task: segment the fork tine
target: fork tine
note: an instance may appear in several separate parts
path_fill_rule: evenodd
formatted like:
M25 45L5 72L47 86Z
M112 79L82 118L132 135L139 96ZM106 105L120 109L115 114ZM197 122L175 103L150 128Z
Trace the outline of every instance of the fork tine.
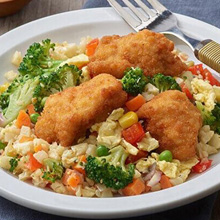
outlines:
M165 11L168 10L167 8L158 1L156 0L147 0L152 6L153 8L161 14Z
M135 29L141 24L141 21L138 21L130 15L127 11L123 9L123 7L114 0L108 0L109 4L113 7L126 22Z
M150 18L149 17L145 17L132 3L128 0L122 0L129 9L142 21L146 21Z
M144 4L146 3L144 3L140 0L135 0L135 1L139 6L141 8L150 16L148 17L152 17L156 16L155 12L153 12L150 8L149 9L147 5Z

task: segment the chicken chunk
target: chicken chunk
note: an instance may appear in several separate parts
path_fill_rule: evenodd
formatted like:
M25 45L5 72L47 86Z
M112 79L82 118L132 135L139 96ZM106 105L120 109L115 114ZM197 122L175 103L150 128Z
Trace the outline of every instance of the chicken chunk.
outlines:
M117 35L109 36L105 36L101 39L99 44L96 50L94 55L90 57L90 62L88 66L90 73L94 75L94 76L104 72L108 73L118 78L122 78L126 69L130 67L139 67L143 69L145 75L149 76L153 76L154 74L161 73L165 75L176 76L180 75L183 71L187 69L187 66L176 56L172 52L174 49L174 43L166 38L163 34L157 33L148 30L144 30L137 33L132 33L128 35L121 37Z
M199 111L188 99L185 94L179 91L174 90L170 90L160 94L156 96L150 101L143 105L137 112L139 118L146 119L146 127L147 131L149 131L151 135L159 141L159 151L170 150L172 153L174 158L181 160L186 160L196 155L196 149L198 132L202 125L201 115Z
M121 83L114 77L108 74L100 74L100 75L76 87L72 87L51 96L47 99L42 115L38 120L35 127L37 137L41 138L51 143L56 141L57 142L64 146L69 146L75 143L80 137L84 136L87 129L91 127L95 123L104 121L113 110L122 106L123 106L127 99L127 94L122 89Z

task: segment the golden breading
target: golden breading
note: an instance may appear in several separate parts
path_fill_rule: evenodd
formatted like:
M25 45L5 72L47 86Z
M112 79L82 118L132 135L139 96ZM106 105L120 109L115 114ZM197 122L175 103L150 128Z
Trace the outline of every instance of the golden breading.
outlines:
M172 153L174 158L181 160L186 160L196 155L196 149L198 132L202 125L201 115L199 111L188 99L185 94L179 91L175 90L171 90L162 93L153 98L153 99L145 104L139 109L137 113L139 118L143 118L146 119L146 128L154 138L158 140L160 145L159 150L161 151L166 150L170 150Z
M73 144L81 137L85 135L86 130L94 124L98 122L104 121L113 110L124 105L127 99L127 94L122 89L121 83L114 77L108 74L102 74L78 86L69 88L56 94L50 96L47 100L42 115L38 120L35 127L37 137L41 138L51 143L56 141L57 142L64 146L69 146Z
M90 62L88 66L90 73L94 76L104 72L112 75L118 78L122 78L126 69L130 67L139 67L143 69L145 75L152 76L158 73L163 73L164 75L177 76L181 74L187 67L179 58L172 53L174 46L173 42L167 39L163 34L152 32L148 30L144 30L137 33L132 33L128 35L121 37L117 35L111 36L105 36L101 39L99 44L96 50L94 55L90 57Z

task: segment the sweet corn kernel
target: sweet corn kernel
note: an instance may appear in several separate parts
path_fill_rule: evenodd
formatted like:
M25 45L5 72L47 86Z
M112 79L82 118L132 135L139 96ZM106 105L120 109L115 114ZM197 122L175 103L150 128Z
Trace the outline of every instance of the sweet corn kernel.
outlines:
M124 129L129 127L134 124L138 122L138 117L136 113L131 111L127 113L120 118L119 121L120 126Z
M9 84L10 83L4 83L4 84L0 86L0 94L1 94L8 88Z

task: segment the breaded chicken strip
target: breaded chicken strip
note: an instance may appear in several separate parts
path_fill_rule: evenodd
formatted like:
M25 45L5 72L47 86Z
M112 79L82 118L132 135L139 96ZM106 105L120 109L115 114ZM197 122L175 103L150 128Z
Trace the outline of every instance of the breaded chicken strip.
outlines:
M172 153L174 158L181 160L186 160L196 155L196 149L198 132L202 125L201 115L199 111L188 99L185 94L179 91L174 90L170 90L160 94L155 97L150 101L145 104L139 109L137 113L139 117L146 119L146 128L154 138L156 138L159 142L160 147L159 148L160 151L166 150L170 150Z
M84 136L87 129L91 127L95 123L104 121L113 110L124 105L127 99L127 94L122 89L121 83L114 77L108 74L102 74L76 87L72 87L51 96L47 99L42 115L38 120L35 127L37 137L41 138L51 143L55 141L64 146L69 146L75 143L80 137Z
M94 55L90 57L90 62L88 66L90 73L94 76L104 72L112 75L119 79L123 77L126 68L133 67L139 67L143 69L145 75L149 76L153 76L154 74L161 73L165 75L176 76L180 75L187 67L179 58L172 53L174 46L173 42L167 39L163 34L157 33L148 30L144 30L137 33L132 33L128 35L121 37L117 35L111 36L105 36L101 39L99 44L96 50Z

